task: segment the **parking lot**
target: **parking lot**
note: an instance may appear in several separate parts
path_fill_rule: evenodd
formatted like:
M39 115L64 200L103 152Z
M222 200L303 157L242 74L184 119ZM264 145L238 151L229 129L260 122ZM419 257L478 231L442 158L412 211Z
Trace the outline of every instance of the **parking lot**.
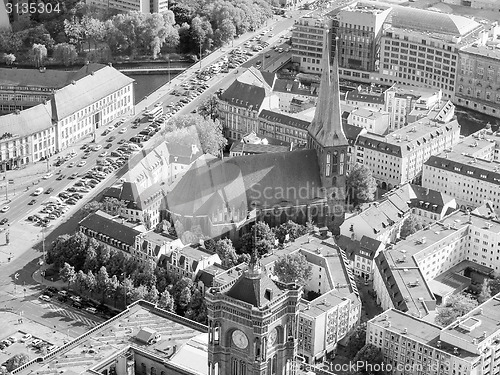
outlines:
M0 337L0 363L4 366L9 359L18 354L22 353L27 354L30 359L38 356L45 355L57 348L53 343L34 335L40 331L36 330L29 330L32 332L18 330L6 337Z

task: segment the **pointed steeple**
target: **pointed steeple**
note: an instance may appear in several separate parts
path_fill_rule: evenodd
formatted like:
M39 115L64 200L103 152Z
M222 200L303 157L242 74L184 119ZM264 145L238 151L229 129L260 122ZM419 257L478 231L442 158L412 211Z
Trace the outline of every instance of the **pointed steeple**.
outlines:
M340 104L340 97L338 67L338 51L336 51L332 68L332 73L330 73L330 49L329 30L325 30L324 41L324 46L322 62L322 74L319 91L318 100L314 117L309 129L310 135L323 147L328 147L339 146L348 144L342 125L342 114Z

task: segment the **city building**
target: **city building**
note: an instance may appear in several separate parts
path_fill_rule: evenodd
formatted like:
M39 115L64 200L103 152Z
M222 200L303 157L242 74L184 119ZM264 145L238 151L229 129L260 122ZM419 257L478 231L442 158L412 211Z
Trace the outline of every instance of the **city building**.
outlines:
M487 277L500 269L500 257L498 245L500 241L500 223L491 206L489 205L479 210L471 212L456 211L438 222L428 225L408 238L388 247L377 256L373 284L378 300L383 309L395 308L418 317L424 317L434 310L439 296L441 300L443 291L459 292L469 287L477 274Z
M98 211L89 215L79 222L79 231L88 236L95 239L99 242L114 248L131 254L135 251L136 239L142 232L136 229L131 225L125 223L123 219L119 219L101 211Z
M500 134L493 133L486 128L464 139L451 150L431 157L424 163L422 175L422 187L440 190L456 199L458 205L463 209L480 207L486 201L490 201L496 209L500 208Z
M396 130L388 135L382 136L370 133L359 135L356 150L357 162L365 165L371 169L379 187L390 190L395 187L408 182L413 182L420 178L423 165L432 155L436 155L458 143L460 134L460 126L456 120L446 123L442 123L424 118L401 129Z
M496 32L491 39L494 43L482 43L479 41L462 48L459 51L459 60L456 86L454 102L459 105L471 109L499 118L500 114L500 45Z
M259 134L267 138L271 138L277 141L282 141L286 144L304 145L307 141L307 130L311 122L307 119L304 119L300 113L294 114L284 113L278 110L271 110L263 109L258 116Z
M333 16L332 11L317 10L311 14L302 17L295 21L292 31L292 42L291 46L292 60L294 62L300 63L300 70L305 73L313 73L320 74L322 67L322 58L324 39L324 34L333 28Z
M341 235L337 241L338 246L345 251L346 255L350 258L354 275L358 276L366 280L373 280L373 276L375 265L374 261L376 256L385 248L385 244L379 241L363 235L360 240L347 237L348 236Z
M114 317L92 328L80 336L67 342L54 342L55 349L48 354L37 356L12 372L21 375L55 372L62 373L89 373L109 375L125 375L133 373L138 375L159 374L186 375L209 375L207 363L208 330L206 326L161 309L148 302L140 300L130 305L123 311ZM225 374L213 372L209 374Z
M437 89L441 89L444 99L452 99L454 94L458 71L459 49L463 46L476 40L483 28L479 23L471 19L461 16L394 5L391 12L389 27L384 28L381 43L379 79L384 84L400 83Z
M218 106L219 116L226 137L233 140L239 140L245 135L251 132L259 133L259 114L264 109L279 108L279 98L272 91L276 78L273 73L261 72L255 68L251 67L236 79L219 97Z
M132 114L134 110L133 80L129 78L110 66L97 64L88 64L76 72L55 72L34 70L29 73L24 69L20 70L3 69L0 73L0 82L2 93L0 97L4 109L15 109L15 112L0 117L0 134L6 135L3 149L12 151L2 159L9 168L45 159L60 151L66 149L84 137L95 133L96 129L120 117ZM13 104L7 104L12 100Z
M468 1L456 0L441 0L442 3L453 5L467 6L472 8L475 9L480 9L491 10L495 12L500 12L500 7L498 3L494 0L472 0Z
M122 12L137 11L143 13L166 13L169 9L167 0L86 0L87 3L95 6L102 9L111 9L116 10Z
M397 310L391 309L367 322L366 342L380 348L384 357L384 363L391 365L394 370L393 374L422 374L469 375L492 374L498 366L500 355L499 325L500 321L497 311L500 300L498 295L488 300L462 317L456 320L446 327L441 327L429 322Z
M206 268L215 264L220 264L222 259L216 254L209 251L199 244L191 244L191 245L175 248L165 256L164 256L160 262L169 272L169 274L179 278L186 277L190 278L194 281L199 272Z
M338 14L338 27L336 30L336 35L339 39L340 59L339 57L340 77L355 80L359 78L369 78L369 74L361 72L373 72L378 71L380 59L380 40L382 35L383 27L391 12L392 8L387 4L383 4L372 2L357 2L346 7L342 8Z
M297 352L298 342L297 337L299 304L302 292L301 288L294 284L284 284L273 281L261 270L256 255L253 255L248 269L228 288L215 287L207 290L205 296L208 314L208 365L210 374L263 374L283 375L293 373Z
M209 155L204 155L196 160L170 192L167 209L172 222L179 222L184 230L213 238L222 237L238 238L248 230L248 226L257 219L264 220L273 227L289 220L304 223L309 220L337 232L344 216L345 177L350 163L348 151L351 147L343 129L338 76L338 61L334 58L332 73L330 73L330 44L325 43L323 76L321 80L317 107L311 124L308 129L306 149L280 153L270 153L218 159ZM233 135L236 128L231 126L232 120L227 121L228 114L239 122L249 119L257 125L258 111L253 112L251 117L233 111L237 102L242 102L241 91L250 100L254 100L257 106L261 104L271 87L264 89L264 83L251 68L248 73L252 79L247 79L248 83L237 81L220 96L226 118L223 122ZM241 138L252 130L257 134L253 124L247 129L238 129ZM261 87L251 84L259 81Z
M292 100L298 100L306 102L316 102L319 86L320 85L313 83L306 85L297 79L293 80L280 79L276 79L273 89L273 93L277 94L279 101L279 110L286 112L294 112L292 109Z
M390 112L390 130L392 131L404 127L410 123L417 121L420 118L409 118L409 115L417 108L421 109L421 111L430 110L440 103L442 99L442 91L423 87L417 87L399 84L396 83L384 92L385 100L385 105L384 110Z
M367 129L368 132L373 133L380 135L385 135L389 128L389 113L385 111L365 108L358 108L351 112L348 118L348 123L351 125L361 127Z
M57 148L56 143L56 127L52 121L52 111L49 104L40 104L20 112L19 111L0 117L0 171L5 171L24 166L35 161L46 159L55 153Z
M134 80L126 76L111 66L101 65L96 68L89 66L90 72L79 79L71 81L71 83L56 91L52 94L50 102L52 109L52 116L57 125L56 144L59 151L66 149L84 137L95 133L98 128L109 123L114 120L134 113Z
M336 244L331 234L321 235L317 233L311 233L303 236L292 242L286 242L283 249L278 249L265 256L261 260L261 268L272 280L277 280L274 270L274 263L284 255L302 254L311 267L311 277L305 284L299 310L298 337L299 338L298 353L308 363L317 363L322 361L327 354L335 351L339 341L348 336L359 321L361 310L361 302L353 274L346 255Z
M179 238L163 234L159 234L154 232L139 233L135 238L135 245L133 249L131 249L131 254L134 258L142 263L147 263L152 260L156 265L162 256L166 256L172 252L177 248L182 248L183 245Z
M345 100L346 104L354 107L374 109L377 110L385 110L385 99L384 92L371 90L372 89L365 89L359 86L353 90L348 90L346 93Z
M0 114L14 113L17 110L21 111L28 108L32 107L50 100L53 91L64 87L80 75L85 66L80 72L52 70L44 68L36 69L0 68ZM90 68L96 68L98 64L92 64Z

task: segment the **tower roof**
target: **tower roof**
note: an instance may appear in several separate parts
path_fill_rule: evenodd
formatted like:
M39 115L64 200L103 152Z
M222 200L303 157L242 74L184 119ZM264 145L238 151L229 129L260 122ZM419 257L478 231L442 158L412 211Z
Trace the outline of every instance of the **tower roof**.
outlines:
M338 55L337 50L334 56L332 74L330 74L330 53L329 32L325 30L323 55L322 64L322 74L319 91L318 102L313 120L309 128L309 132L316 141L324 147L328 147L344 145L348 144L342 125L342 112L340 106L340 97L338 67Z
M259 267L254 266L244 272L240 278L231 288L227 293L228 296L250 304L256 307L262 307L264 306L284 293Z

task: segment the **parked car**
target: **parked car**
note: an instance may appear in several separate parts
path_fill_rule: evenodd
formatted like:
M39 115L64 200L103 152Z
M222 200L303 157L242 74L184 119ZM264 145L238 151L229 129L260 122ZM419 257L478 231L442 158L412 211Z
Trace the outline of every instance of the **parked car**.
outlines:
M27 204L29 205L33 205L37 202L35 201L37 200L33 199Z
M51 298L47 295L43 294L45 295L42 295L38 298L40 299L47 302L51 301Z
M7 206L3 206L0 211L3 213L8 212L6 211L10 210L10 206L6 205Z
M8 223L9 220L6 218L2 218L4 219L0 220L0 225L4 225Z

